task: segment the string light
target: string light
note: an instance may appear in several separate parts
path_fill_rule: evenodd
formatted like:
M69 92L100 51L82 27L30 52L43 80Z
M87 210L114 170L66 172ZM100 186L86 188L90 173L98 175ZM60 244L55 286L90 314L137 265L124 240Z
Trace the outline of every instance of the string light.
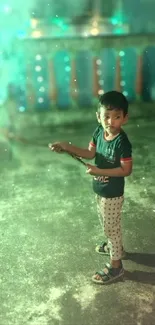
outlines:
M102 71L101 69L102 61L101 59L97 59L96 62L96 63L99 67L96 72L99 77L100 75L100 80L99 78L98 83L101 87L102 86L104 85L104 81L105 80L101 79ZM99 95L102 95L104 93L103 89L100 89L98 92Z
M94 36L98 35L99 33L99 29L97 28L92 28L91 30L91 34Z
M38 21L37 19L33 18L31 20L31 27L35 29L37 27Z
M35 69L38 73L39 72L42 70L41 66L36 66Z
M101 65L102 63L103 62L99 59L96 60L97 65Z
M31 35L33 38L40 38L42 35L41 31L37 30L35 31L33 31Z
M40 75L37 79L38 82L43 82L43 77L41 76Z
M70 72L71 71L71 67L70 66L66 66L65 69L66 72Z
M125 57L125 52L124 51L120 51L119 54L119 56L123 57L124 55Z
M41 92L45 92L45 86L44 88L43 86L39 88L40 93Z
M98 92L99 95L103 95L104 93L104 92L101 88Z
M102 74L102 71L101 70L97 70L97 75L101 76L100 75Z
M26 110L24 106L20 106L19 108L19 112L24 112Z
M44 101L45 100L41 97L39 97L38 100L39 103L43 103Z
M36 58L37 61L40 61L42 58L43 57L39 54L37 54L35 58Z
M36 73L36 81L39 83L41 83L41 85L38 85L37 88L37 94L38 92L37 101L37 107L41 109L44 109L44 107L47 103L48 106L45 92L46 90L45 83L45 79L42 74L42 72L44 69L44 61L42 59L42 55L40 54L36 54L35 59L36 61L40 61L38 62L36 62L36 64L34 68L37 73L39 73L39 77Z
M68 62L69 61L69 57L67 56L65 56L64 59L65 62Z
M126 84L126 82L125 81L121 81L120 84L121 86L125 86Z

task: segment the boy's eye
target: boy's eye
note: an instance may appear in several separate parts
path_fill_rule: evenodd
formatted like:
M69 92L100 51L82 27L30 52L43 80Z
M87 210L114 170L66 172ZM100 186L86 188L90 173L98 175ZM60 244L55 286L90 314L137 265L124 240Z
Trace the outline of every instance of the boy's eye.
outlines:
M109 116L104 116L104 119L109 119L111 117ZM117 116L112 119L119 119L120 117L121 116Z

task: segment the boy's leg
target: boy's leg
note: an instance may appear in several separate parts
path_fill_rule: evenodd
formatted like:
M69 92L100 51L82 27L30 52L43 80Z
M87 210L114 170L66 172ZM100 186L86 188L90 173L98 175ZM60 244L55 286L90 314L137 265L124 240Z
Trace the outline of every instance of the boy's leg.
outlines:
M97 213L101 227L103 228L103 220L101 210L101 200L102 198L98 195L96 195L97 209Z
M104 271L105 272L99 272L93 277L93 281L104 284L112 281L123 274L122 261L121 263L122 249L122 245L121 222L121 210L124 199L123 197L119 197L117 198L101 198L100 205L101 205L101 209L103 220L104 232L108 239L108 244L110 248L110 255L111 259L110 264Z
M103 215L104 207L103 209L103 204L102 200L104 200L102 199L107 200L98 195L96 195L97 209L97 213L99 220L101 226L103 230L103 234L104 232L104 224L103 219L104 221ZM103 242L98 245L97 245L95 249L97 253L108 255L110 254L110 251L108 245L108 240L107 238L106 242Z
M118 264L119 266L119 261L121 260L122 254L122 241L121 220L121 212L124 199L123 197L116 197L118 198L113 198L108 202L107 203L107 207L106 212L104 218L105 218L104 225L104 230L108 239L108 245L110 249L110 254L111 262L112 266L117 267Z
M100 197L101 196L96 196L97 198L97 210L100 223L103 229L104 234L105 236L105 232L104 228L105 228L103 220L104 220L104 214L106 211L107 202L106 200L108 199L104 198ZM96 245L96 249L95 247L96 252L102 255L110 255L110 251L111 243L109 239L107 238L106 242L101 242L100 244ZM122 245L122 258L125 258L126 255ZM120 221L120 228L121 226L121 219ZM114 197L113 201L115 199ZM115 201L114 205L116 203ZM121 205L122 207L122 204Z

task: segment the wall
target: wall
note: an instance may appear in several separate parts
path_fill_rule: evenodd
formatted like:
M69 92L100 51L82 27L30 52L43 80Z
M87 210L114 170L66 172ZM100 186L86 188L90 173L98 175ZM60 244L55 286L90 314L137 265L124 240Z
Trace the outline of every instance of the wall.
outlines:
M56 106L63 110L69 107L88 107L93 106L97 99L99 94L112 89L116 89L123 92L128 98L132 102L136 100L151 101L155 99L155 40L154 35L144 35L136 36L99 37L70 39L40 39L19 41L14 44L14 48L12 52L12 57L7 58L8 63L17 61L18 72L15 78L15 72L12 73L13 78L9 82L9 96L14 97L17 102L18 109L21 111L30 110L44 111ZM11 75L11 68L9 75Z

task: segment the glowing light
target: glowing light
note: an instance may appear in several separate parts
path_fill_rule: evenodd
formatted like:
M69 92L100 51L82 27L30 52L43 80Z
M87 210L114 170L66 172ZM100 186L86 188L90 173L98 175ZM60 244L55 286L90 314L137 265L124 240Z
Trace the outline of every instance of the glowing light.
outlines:
M123 94L124 96L128 96L128 92L126 91L124 91Z
M12 10L12 9L9 5L5 5L3 8L3 9L6 14L11 12Z
M111 18L111 22L113 25L117 25L118 23L118 19L114 17Z
M99 95L103 95L104 93L104 92L101 88L98 92Z
M92 28L91 30L91 34L94 36L98 35L99 33L99 29L97 28Z
M119 54L119 56L123 57L124 55L125 57L125 52L124 51L120 51Z
M65 69L66 72L70 72L71 71L71 67L70 66L66 66Z
M64 59L65 62L68 62L69 61L69 57L67 56L65 56Z
M123 31L121 27L119 28L118 28L114 30L114 34L119 35L120 35L124 32Z
M84 37L88 37L88 32L84 32L83 35Z
M37 72L41 71L42 67L41 69L41 66L36 66L35 69Z
M95 19L92 23L93 27L97 27L98 25L98 23Z
M25 111L25 107L24 106L20 106L19 108L19 112L24 112Z
M39 99L38 97L38 102L41 103L45 102L44 101L44 100L41 96Z
M43 57L39 54L36 55L36 60L40 61L42 58Z
M43 77L41 76L40 75L37 79L38 82L42 82L43 81Z
M53 18L52 19L52 23L60 27L61 28L63 29L61 30L67 30L69 26L68 27L68 23L67 25L66 23L62 17L58 17L58 16L57 14L55 19L55 17Z
M125 86L126 84L126 82L125 81L121 81L120 84L121 86Z
M35 31L33 31L31 35L32 37L36 38L40 38L42 35L41 31L37 30Z
M37 19L33 18L31 20L31 27L35 29L37 27L38 21Z
M101 65L102 63L103 62L99 59L96 60L97 65Z
M41 86L43 87L40 87L39 91L41 92L45 92L45 87Z
M97 70L97 75L101 75L102 73L102 71L101 70Z

